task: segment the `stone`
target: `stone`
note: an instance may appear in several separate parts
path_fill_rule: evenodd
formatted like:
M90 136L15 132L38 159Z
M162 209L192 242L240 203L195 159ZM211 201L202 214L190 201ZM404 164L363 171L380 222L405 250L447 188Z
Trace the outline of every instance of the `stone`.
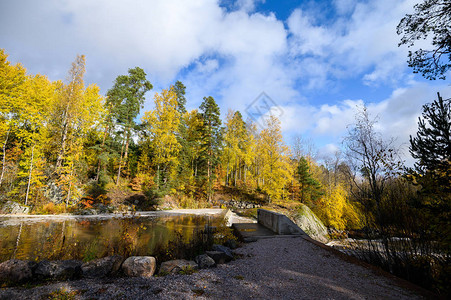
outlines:
M238 245L236 240L230 239L225 242L225 246L231 249L235 249L238 248Z
M13 259L0 263L0 282L17 283L23 282L31 279L33 275L32 269L37 264L29 261L14 259Z
M216 267L216 263L215 260L208 255L207 254L204 254L196 256L195 260L199 267L199 269L203 269Z
M151 256L133 256L128 258L124 261L122 265L122 269L125 275L131 277L137 277L150 278L155 273L156 265L156 259Z
M309 236L314 239L323 243L327 243L329 239L327 229L318 217L317 217L306 205L302 204L296 216L294 216L293 221Z
M226 255L226 262L232 261L234 257L231 251L231 249L225 246L217 244L214 244L212 248L213 251L217 251L222 252Z
M227 262L227 256L224 252L218 251L206 251L206 254L214 260L216 264L223 264Z
M50 182L45 189L44 193L45 197L49 199L52 202L56 204L59 204L64 202L64 197L63 193L62 188L57 185L53 182Z
M118 255L109 256L97 259L84 263L81 267L83 277L90 278L100 278L115 274L119 271L121 265L124 260L122 256Z
M173 260L167 261L162 263L160 267L159 274L176 274L185 269L190 268L194 269L198 269L198 265L193 261L183 260L184 259L180 259L178 260Z
M36 269L34 273L39 279L50 279L65 280L78 278L82 273L81 266L83 261L75 260L69 260L51 261L45 260L38 263Z
M28 214L30 209L28 206L25 206L13 201L7 201L3 206L1 209L2 212L6 214Z

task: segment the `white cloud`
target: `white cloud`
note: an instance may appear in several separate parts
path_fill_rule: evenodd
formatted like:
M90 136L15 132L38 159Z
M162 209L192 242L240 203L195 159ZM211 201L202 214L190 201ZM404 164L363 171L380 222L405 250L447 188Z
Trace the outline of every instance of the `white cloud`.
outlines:
M302 133L320 139L323 147L330 149L339 144L348 124L353 122L356 107L372 95L358 95L347 101L348 96L338 96L318 105L313 97L306 97L312 90L319 94L340 88L341 79L357 80L372 87L384 85L394 90L390 97L368 104L370 112L380 115L379 129L386 135L396 133L404 142L416 129L416 119L424 102L434 99L436 87L415 82L406 65L406 48L398 48L399 37L396 33L396 26L402 17L413 10L416 0L382 1L333 0L337 17L325 20L320 11L300 8L294 9L288 20L280 20L272 13L260 13L255 9L262 0L238 0L232 4L233 10L222 8L219 1L211 0L184 1L180 0L150 1L87 0L47 1L18 0L3 2L0 14L0 43L14 60L22 62L31 72L47 74L52 79L63 79L77 53L87 55L87 72L86 81L99 83L104 93L111 86L115 77L136 66L144 68L157 91L180 79L187 87L188 108L198 107L204 96L212 95L217 99L224 114L228 108L243 111L262 91L266 92L283 111L282 126L286 134ZM146 109L151 107L153 91L147 98ZM450 95L449 86L445 91Z
M313 63L319 68L328 64L327 76L315 77L317 79L326 81L329 76L333 78L347 78L362 74L363 83L371 85L383 82L395 82L403 77L406 66L407 49L398 47L399 37L396 32L396 27L400 19L410 10L417 1L413 0L395 1L387 0L359 2L348 0L346 1L334 1L339 16L329 24L315 25L317 11L304 11L300 9L295 10L288 19L288 27L292 37L290 41L291 47L291 55L295 57L308 54L314 57ZM315 75L308 72L307 76Z

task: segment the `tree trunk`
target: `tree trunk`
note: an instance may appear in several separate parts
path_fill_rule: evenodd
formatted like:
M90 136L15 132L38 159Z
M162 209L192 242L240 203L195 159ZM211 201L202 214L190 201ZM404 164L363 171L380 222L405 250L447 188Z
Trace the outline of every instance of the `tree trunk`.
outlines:
M98 164L96 178L94 179L98 182L99 181L101 165L101 159L99 158ZM103 137L101 147L103 153L106 138L107 134L108 126L106 126Z
M16 242L14 250L12 257L12 259L15 259L17 250L20 242L22 230L23 224L23 222L21 222L20 225L18 235L16 239Z
M62 165L62 161L64 156L66 145L68 129L68 115L69 105L69 101L67 102L65 113L64 111L63 124L63 128L61 140L61 148L57 158L56 166L56 170L59 174L59 170ZM69 96L71 96L72 92L72 90L70 94Z
M157 170L157 188L159 191L160 185L160 166L158 163Z
M5 141L3 145L3 149L2 166L2 170L0 176L0 186L1 186L4 174L5 169L6 157L6 147L9 136L11 129L9 128L6 136Z
M119 165L117 177L116 185L119 185L119 182L121 173L121 169L123 156L124 145L123 143L121 150L120 160Z
M226 186L228 186L229 178L229 161L227 164L227 170L226 175L227 173L226 178Z
M32 149L30 165L29 172L27 188L25 201L25 205L27 205L28 201L30 187L31 183L32 171L33 167L34 149L35 145L33 145Z
M67 197L66 202L66 207L68 207L69 199L70 201L71 191L72 184L73 168L71 171L70 177L71 179L69 183L69 188Z

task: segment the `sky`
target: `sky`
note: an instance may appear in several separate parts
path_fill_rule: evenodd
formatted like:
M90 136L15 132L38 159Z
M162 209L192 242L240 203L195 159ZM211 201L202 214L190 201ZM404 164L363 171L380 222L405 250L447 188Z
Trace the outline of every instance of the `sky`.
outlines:
M376 128L385 139L394 138L408 164L412 162L408 154L409 135L415 135L422 105L434 100L438 91L445 98L451 97L451 86L448 80L429 81L416 74L407 66L408 47L397 47L400 40L395 28L405 14L412 13L418 0L312 0L308 1L246 0L95 0L0 0L0 48L5 49L10 61L23 63L30 74L45 74L52 80L65 80L68 71L77 54L86 55L86 67L85 84L98 84L103 95L111 88L116 77L137 66L143 68L154 88L147 93L143 111L153 109L153 95L180 80L186 86L187 109L197 109L205 96L213 96L219 105L223 120L229 109L240 110L245 118L251 118L259 124L271 113L281 119L285 142L292 145L297 136L314 144L319 159L331 156L342 147L342 142L360 107L365 103L371 116L377 120ZM418 45L427 45L425 40Z

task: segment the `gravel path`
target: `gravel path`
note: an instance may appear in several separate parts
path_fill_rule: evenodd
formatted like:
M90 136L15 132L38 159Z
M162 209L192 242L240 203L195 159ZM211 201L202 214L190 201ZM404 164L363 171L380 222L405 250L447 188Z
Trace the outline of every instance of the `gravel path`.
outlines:
M74 299L219 299L363 299L422 299L418 295L395 284L393 280L387 277L378 275L369 269L343 260L332 253L299 237L264 239L248 244L236 250L240 258L213 269L202 270L192 275L172 275L148 279L136 278L122 278L98 280L82 280L55 283L28 289L22 288L10 288L0 290L0 299L46 299L52 291L63 290L74 295Z

